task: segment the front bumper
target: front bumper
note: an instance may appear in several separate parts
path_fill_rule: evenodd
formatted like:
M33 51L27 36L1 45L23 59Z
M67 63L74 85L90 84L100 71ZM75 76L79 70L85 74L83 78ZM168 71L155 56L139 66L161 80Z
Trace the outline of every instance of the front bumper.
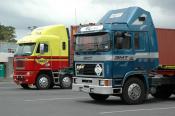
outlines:
M73 77L73 85L72 90L75 91L80 91L88 93L104 94L111 95L116 94L120 94L122 90L122 88L114 88L112 87L112 79L105 79L91 78L77 77ZM107 86L100 86L99 84L100 80L109 80L107 81L111 82L111 84L110 84Z
M15 71L13 75L14 82L17 84L35 84L35 79L37 75L37 72L33 71Z

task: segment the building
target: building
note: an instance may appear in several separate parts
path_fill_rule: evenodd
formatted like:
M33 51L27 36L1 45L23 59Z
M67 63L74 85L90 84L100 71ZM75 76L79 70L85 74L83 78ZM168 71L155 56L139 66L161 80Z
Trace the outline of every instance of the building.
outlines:
M0 80L4 79L5 78L12 78L13 72L13 61L14 53L17 47L16 43L2 42L0 42Z

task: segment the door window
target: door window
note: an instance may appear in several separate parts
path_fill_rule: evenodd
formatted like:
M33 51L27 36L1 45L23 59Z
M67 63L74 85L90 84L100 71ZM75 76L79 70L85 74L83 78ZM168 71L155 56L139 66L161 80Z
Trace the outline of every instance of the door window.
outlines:
M48 53L48 44L45 44L44 42L44 53ZM39 43L37 49L36 53L40 53L40 45Z
M131 49L131 34L127 32L116 32L115 35L115 48L118 49Z
M144 50L145 48L145 42L146 38L145 40L146 36L145 32L135 32L134 35L134 46L135 50Z

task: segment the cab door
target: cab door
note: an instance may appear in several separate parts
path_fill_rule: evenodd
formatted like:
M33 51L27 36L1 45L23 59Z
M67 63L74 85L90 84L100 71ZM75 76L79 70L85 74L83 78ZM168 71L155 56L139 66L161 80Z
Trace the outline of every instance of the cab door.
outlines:
M134 32L134 50L136 59L135 62L135 70L149 70L151 61L150 57L151 57L149 45L148 38L148 33L146 32Z
M122 79L125 75L127 73L133 70L134 70L134 58L133 41L133 32L128 32L120 31L116 31L118 32L114 32L113 53L113 78L119 79L123 80Z
M51 52L50 47L48 42L40 42L37 47L36 52L36 56L35 60L36 66L35 64L36 69L41 70L50 70L52 66L51 59Z

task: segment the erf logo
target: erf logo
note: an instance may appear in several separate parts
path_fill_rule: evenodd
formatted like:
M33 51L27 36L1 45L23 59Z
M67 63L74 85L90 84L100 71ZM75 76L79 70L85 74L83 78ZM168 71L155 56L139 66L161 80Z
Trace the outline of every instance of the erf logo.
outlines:
M48 59L40 58L41 59L36 59L36 62L41 65L42 65L46 64L49 60Z
M101 76L102 71L104 70L102 68L98 63L95 68L95 73L96 71L97 76Z
M114 59L116 61L133 61L135 59L131 56L115 56Z

